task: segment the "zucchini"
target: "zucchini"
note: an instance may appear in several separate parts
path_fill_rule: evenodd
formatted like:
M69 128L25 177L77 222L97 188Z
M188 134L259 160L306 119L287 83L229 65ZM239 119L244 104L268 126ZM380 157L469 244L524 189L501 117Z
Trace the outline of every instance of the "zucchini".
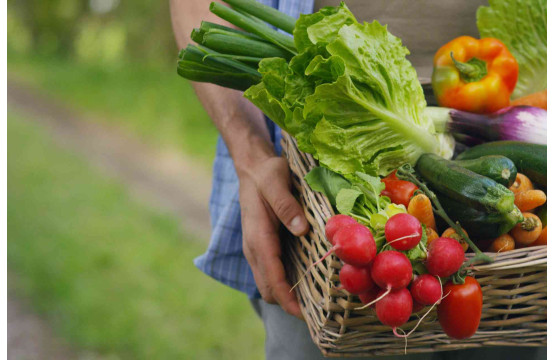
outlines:
M458 201L441 195L437 195L439 201L446 212L453 221L458 221L461 225L468 233L471 239L480 240L493 239L510 231L515 225L523 220L522 212L514 205L512 211L505 213L494 212L490 213L478 210L465 206Z
M534 182L545 188L547 185L547 146L516 141L498 141L481 144L471 148L461 153L456 160L462 160L475 159L487 155L501 155L507 157L513 161L518 171L529 177Z
M491 179L468 170L458 165L453 161L447 160L435 154L422 154L416 164L415 169L430 186L434 190L439 193L458 201L462 204L481 210L489 212L494 212L507 213L513 210L514 206L514 194L507 188Z
M458 165L473 172L487 177L501 184L508 188L512 185L515 180L517 173L517 169L514 163L508 157L497 155L487 155L475 159L461 160L455 160L454 162Z
M542 227L545 227L547 223L547 202L539 208L536 212L536 214L540 219L542 223Z

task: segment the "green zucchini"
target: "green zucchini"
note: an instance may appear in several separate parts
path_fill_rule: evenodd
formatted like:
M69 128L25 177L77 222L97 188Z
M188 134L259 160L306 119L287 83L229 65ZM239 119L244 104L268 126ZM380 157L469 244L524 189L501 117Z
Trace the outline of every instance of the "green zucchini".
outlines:
M540 207L536 212L536 214L540 219L542 223L542 226L545 227L547 223L547 203L546 203Z
M507 157L513 161L518 171L529 177L534 182L545 188L547 185L547 146L543 145L514 141L496 141L482 144L471 148L461 153L456 160L462 160L475 159L487 155L501 155Z
M441 195L437 195L442 206L446 212L453 221L458 221L461 225L468 233L471 239L480 240L493 239L510 231L515 225L523 220L522 214L518 208L513 205L513 210L507 213L502 213L496 212L490 213L478 210L468 207L456 200L445 197Z
M461 160L455 160L454 162L458 165L473 172L487 177L497 182L506 187L510 187L515 180L517 173L517 169L514 163L508 157L497 155L487 155L475 159Z
M514 194L507 188L491 179L468 170L458 165L453 161L444 159L434 154L422 154L416 164L415 169L430 186L434 190L439 193L458 201L463 205L490 212L508 213L514 209Z

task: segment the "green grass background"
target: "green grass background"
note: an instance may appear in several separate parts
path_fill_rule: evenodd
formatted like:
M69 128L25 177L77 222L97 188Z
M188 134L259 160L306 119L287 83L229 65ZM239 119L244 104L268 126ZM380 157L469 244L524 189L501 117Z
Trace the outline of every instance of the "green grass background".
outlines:
M204 275L193 266L192 259L204 251L205 246L180 232L176 219L156 212L130 198L124 186L102 176L81 158L57 146L44 129L17 113L8 112L8 267L12 275L9 284L17 293L30 298L33 307L48 318L56 331L76 347L128 359L263 359L263 328L245 296L220 284ZM84 106L104 95L96 94L90 99L83 94L73 93L60 85L59 93L64 92ZM39 81L44 86L57 76L50 75ZM138 133L148 127L146 123L137 127ZM91 89L102 86L93 82ZM119 74L125 78L131 74Z
M16 80L38 88L54 98L78 110L90 113L96 120L119 126L153 145L184 152L196 158L209 169L214 156L217 136L217 130L197 99L189 82L177 75L175 66L152 66L141 63L130 63L108 66L79 62L53 57L39 57L31 55L19 55L15 52L10 52L8 60L8 69L10 76Z

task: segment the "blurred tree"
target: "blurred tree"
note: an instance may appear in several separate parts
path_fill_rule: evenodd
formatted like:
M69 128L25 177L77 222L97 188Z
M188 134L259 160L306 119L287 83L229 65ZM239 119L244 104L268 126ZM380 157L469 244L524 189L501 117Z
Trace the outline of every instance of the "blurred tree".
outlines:
M78 25L81 19L86 13L88 9L88 1L64 0L8 0L8 8L13 8L31 35L31 45L34 50L43 53L55 53L59 55L66 56L72 53L74 49L74 42L78 29Z
M131 0L8 0L8 19L16 26L8 26L8 38L13 37L12 43L20 38L28 38L29 46L11 46L9 50L31 48L35 55L69 57L76 56L78 60L95 61L100 60L113 62L122 60L166 65L175 60L177 51L172 33L168 1ZM29 33L24 36L14 33L14 31Z

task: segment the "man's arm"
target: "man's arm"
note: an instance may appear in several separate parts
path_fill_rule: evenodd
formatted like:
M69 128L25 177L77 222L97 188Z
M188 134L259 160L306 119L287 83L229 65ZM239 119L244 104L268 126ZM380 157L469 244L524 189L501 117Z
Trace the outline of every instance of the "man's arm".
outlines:
M239 91L228 89L205 83L193 83L196 94L221 134L232 156L240 184L240 196L243 236L243 251L252 269L256 283L264 300L270 303L279 303L286 312L301 317L299 305L286 280L284 268L281 259L281 249L278 231L281 222L295 235L305 234L308 230L308 225L302 209L291 193L289 168L285 159L276 156L262 112L244 98ZM180 48L184 48L190 42L189 37L193 28L203 20L222 23L216 16L209 12L209 0L190 1L186 0L170 0L172 23L177 43Z

